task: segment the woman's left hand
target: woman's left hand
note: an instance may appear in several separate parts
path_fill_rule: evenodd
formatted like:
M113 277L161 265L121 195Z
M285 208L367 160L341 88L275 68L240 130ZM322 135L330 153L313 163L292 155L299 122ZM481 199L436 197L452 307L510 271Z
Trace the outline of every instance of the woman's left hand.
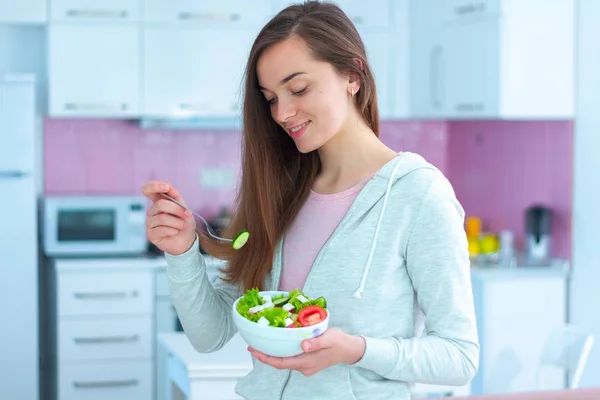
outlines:
M321 335L315 338L306 340L302 342L302 348L305 353L291 357L273 357L248 347L248 349L254 357L263 363L270 365L278 369L287 369L299 371L306 376L311 376L324 369L339 363L353 364L360 360L363 356L365 351L365 342L362 337L350 335L337 328L332 328L327 330Z

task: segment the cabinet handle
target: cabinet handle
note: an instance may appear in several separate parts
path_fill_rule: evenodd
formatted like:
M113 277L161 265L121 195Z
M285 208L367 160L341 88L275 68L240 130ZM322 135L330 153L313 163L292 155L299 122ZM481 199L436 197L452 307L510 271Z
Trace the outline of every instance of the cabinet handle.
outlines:
M108 299L121 298L134 297L134 298L139 296L139 292L134 290L130 292L87 292L89 293L77 292L73 293L73 296L77 299L81 300L88 299Z
M80 389L105 388L112 387L123 387L136 386L140 383L137 379L133 379L129 380L125 380L105 381L97 381L77 382L73 382L73 387Z
M94 111L107 110L126 111L129 107L127 103L117 103L113 104L103 103L65 103L64 106L65 110L72 111Z
M457 111L464 112L482 111L486 109L484 103L458 103L455 107Z
M103 337L76 338L73 339L76 344L83 344L81 345L90 344L96 344L117 343L121 343L134 342L139 341L140 338L139 335L134 335L130 336Z
M455 7L455 13L462 16L486 11L486 4L483 2L479 3L472 3L459 6Z
M178 14L178 18L183 21L203 21L226 22L235 22L240 20L241 16L237 13L226 14L206 13L185 12L181 12Z
M66 11L67 17L78 18L107 18L126 19L129 15L128 11L124 10L82 10L72 9Z

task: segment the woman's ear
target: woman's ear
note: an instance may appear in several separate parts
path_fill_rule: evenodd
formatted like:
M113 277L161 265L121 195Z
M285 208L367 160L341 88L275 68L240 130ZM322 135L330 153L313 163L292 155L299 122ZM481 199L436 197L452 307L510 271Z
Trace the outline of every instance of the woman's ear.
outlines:
M361 86L360 74L353 71L348 74L349 81L348 84L348 91L352 97L358 92ZM361 71L363 70L363 61L357 58L354 58L353 60Z

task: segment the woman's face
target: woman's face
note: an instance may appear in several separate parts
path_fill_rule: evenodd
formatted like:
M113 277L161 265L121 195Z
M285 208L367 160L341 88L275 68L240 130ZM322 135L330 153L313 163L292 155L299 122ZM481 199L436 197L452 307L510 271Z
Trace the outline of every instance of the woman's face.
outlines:
M358 90L357 82L350 82L350 78L339 74L331 64L315 60L311 55L305 42L299 38L290 38L266 49L258 59L257 68L258 81L265 98L269 103L272 117L295 142L299 151L305 153L318 149L339 132L347 122L351 104L349 98L351 89Z

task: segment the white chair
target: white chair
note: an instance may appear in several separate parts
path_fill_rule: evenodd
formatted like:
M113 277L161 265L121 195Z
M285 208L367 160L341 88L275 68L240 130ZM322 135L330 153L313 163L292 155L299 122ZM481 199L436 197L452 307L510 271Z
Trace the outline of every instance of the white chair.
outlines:
M543 389L541 383L541 371L546 366L551 366L558 367L568 373L569 379L569 389L574 389L578 387L582 375L591 349L594 342L594 336L570 324L565 324L552 330L545 343L543 348L537 373L537 379L538 389Z

